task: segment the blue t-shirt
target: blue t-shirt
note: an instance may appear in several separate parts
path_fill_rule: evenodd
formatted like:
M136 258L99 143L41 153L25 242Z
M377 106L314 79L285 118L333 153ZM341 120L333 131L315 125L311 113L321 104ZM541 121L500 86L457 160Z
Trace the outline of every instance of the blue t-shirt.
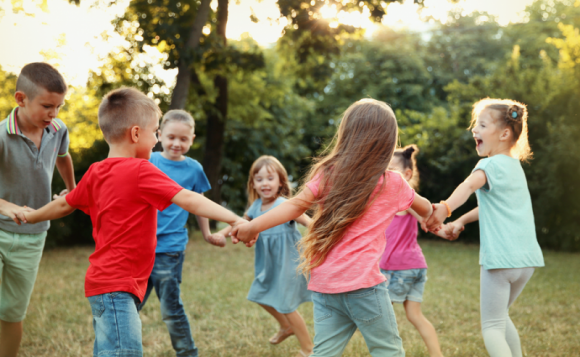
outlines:
M484 171L488 182L481 188L476 191L479 208L480 238L480 264L486 269L537 267L544 266L543 256L536 237L535 225L531 199L524 171L519 160L505 155L496 155L480 161L473 171L480 170Z
M176 252L185 250L189 237L186 225L189 213L173 203L168 208L163 211L158 212L157 233L157 244L156 253ZM151 154L150 162L159 169L184 188L199 193L203 193L211 188L202 166L199 162L188 157L181 161L175 161L164 158L159 151Z

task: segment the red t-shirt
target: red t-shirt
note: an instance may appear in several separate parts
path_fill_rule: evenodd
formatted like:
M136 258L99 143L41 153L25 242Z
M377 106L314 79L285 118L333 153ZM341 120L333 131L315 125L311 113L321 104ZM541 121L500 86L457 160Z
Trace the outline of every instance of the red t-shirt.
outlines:
M96 251L89 257L90 265L86 273L85 292L86 297L117 291L132 293L142 301L147 287L147 282L153 267L155 259L157 216L157 210L163 210L169 206L173 197L183 188L176 183L147 160L134 158L109 158L99 162L92 164L75 189L66 196L67 203L91 216Z

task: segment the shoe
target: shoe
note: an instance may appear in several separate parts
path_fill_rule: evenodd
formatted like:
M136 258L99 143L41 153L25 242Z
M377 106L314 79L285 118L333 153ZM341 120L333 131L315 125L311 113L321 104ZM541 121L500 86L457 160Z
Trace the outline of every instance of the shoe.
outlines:
M274 345L278 344L284 341L285 339L294 334L291 327L290 327L285 330L280 329L274 336L269 339L269 342Z

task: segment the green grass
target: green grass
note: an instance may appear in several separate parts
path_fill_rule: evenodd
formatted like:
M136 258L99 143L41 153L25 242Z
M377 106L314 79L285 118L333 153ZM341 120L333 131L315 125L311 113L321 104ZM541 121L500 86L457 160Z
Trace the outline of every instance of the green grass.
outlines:
M194 338L202 356L294 356L300 347L294 336L278 346L271 346L267 340L277 329L275 321L257 305L246 300L246 295L253 278L253 250L240 245L220 249L209 245L196 236L189 244L183 274L182 295L192 326ZM92 248L53 249L45 252L25 324L25 331L20 356L91 356L93 339L91 311L88 302L84 297L84 276ZM546 267L537 270L511 311L511 317L519 330L525 356L580 356L580 278L580 254L545 252ZM438 332L443 351L446 356L487 356L480 333L478 246L458 243L421 241L429 267L429 277L424 296L423 310ZM174 356L167 331L161 319L158 300L153 295L141 315L145 356ZM427 356L427 351L418 333L406 319L401 305L395 305L401 335L408 356ZM348 346L344 356L369 356L362 336L357 332ZM312 303L302 304L300 308L313 337Z

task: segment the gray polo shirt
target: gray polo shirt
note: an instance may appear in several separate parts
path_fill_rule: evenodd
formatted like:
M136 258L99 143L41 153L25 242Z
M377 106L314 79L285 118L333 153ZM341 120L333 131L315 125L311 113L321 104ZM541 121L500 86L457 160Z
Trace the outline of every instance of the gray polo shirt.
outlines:
M0 122L0 198L20 206L24 205L37 209L51 202L51 183L57 156L65 156L68 152L69 139L67 128L61 120L55 119L44 131L41 142L40 149L18 129L16 117L17 106L6 119ZM47 231L51 225L49 221L32 224L23 224L19 227L12 219L0 214L0 229L10 232L24 234L37 234Z

